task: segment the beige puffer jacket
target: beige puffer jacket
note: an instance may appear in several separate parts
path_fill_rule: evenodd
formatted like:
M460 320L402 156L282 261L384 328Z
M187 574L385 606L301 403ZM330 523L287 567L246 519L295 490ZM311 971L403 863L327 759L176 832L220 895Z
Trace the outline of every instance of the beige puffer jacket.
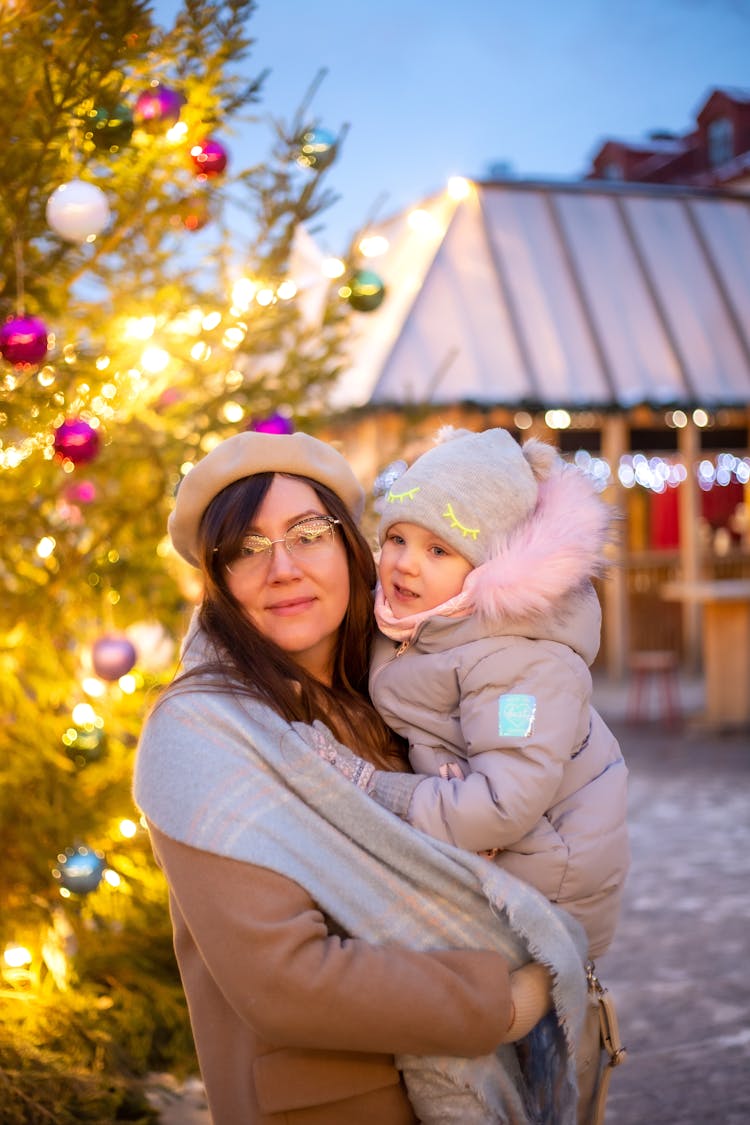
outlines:
M542 486L540 503L528 523L498 554L469 573L464 589L471 588L474 610L469 617L434 616L420 622L405 645L381 636L375 647L370 680L371 698L387 723L409 740L412 769L430 779L414 779L410 785L379 775L374 798L429 835L473 851L500 849L495 861L574 915L586 929L593 956L603 954L613 938L629 857L626 820L627 770L616 739L591 704L592 686L590 670L600 642L601 609L590 579L608 517L600 498L582 487L577 472L564 471ZM466 779L449 781L436 776L447 761L459 764Z

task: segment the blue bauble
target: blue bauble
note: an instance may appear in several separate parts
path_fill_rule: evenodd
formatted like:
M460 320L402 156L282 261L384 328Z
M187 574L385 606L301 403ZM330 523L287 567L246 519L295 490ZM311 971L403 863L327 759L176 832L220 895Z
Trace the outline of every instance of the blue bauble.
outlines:
M86 895L95 890L101 881L105 867L104 854L82 845L77 848L66 848L65 852L58 855L58 866L52 869L53 877L59 881L62 887L75 894Z
M299 166L307 168L312 168L322 171L332 162L336 154L336 139L333 134L323 128L312 128L307 130L297 138L298 152L296 159Z

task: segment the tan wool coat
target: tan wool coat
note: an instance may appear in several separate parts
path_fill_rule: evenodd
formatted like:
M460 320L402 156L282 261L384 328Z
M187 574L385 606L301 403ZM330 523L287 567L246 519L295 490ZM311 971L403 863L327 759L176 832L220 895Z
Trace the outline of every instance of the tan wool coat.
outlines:
M213 1125L415 1125L416 1120L392 1057L397 1053L468 1056L488 1053L503 1039L512 1016L507 962L496 952L472 950L419 951L339 937L301 885L266 868L203 851L178 842L149 825L155 856L168 877L176 953L188 1002L202 1074L207 1088Z

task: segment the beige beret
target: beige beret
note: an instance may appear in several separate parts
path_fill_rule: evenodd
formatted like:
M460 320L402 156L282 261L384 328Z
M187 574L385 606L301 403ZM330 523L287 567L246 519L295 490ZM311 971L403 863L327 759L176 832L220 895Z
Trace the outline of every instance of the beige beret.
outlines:
M220 443L188 472L179 485L174 508L168 520L168 531L175 549L193 566L198 566L198 531L203 514L214 497L229 484L257 473L276 472L304 476L324 485L341 498L357 522L361 517L364 506L364 492L346 459L330 445L305 433L285 435L248 431L233 436Z

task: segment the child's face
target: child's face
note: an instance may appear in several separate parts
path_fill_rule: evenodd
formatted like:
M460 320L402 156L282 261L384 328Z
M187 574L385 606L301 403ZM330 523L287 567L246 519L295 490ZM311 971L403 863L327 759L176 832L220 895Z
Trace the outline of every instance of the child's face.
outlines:
M460 592L467 574L473 569L472 564L433 533L415 524L401 522L390 527L381 550L379 573L382 589L394 615L399 618L432 609Z

